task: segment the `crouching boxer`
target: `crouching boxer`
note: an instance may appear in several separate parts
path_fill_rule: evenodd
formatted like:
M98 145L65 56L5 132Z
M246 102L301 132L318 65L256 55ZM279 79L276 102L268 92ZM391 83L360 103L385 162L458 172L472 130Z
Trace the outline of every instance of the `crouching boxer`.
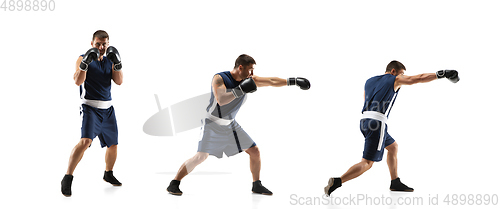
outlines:
M387 157L387 162L389 169L391 178L390 191L399 191L412 192L413 189L402 183L398 175L397 168L397 159L398 145L392 137L388 134L386 123L391 109L397 96L401 86L429 82L441 78L446 78L455 83L459 81L458 72L455 70L441 70L435 73L429 73L412 76L405 76L406 67L401 63L397 61L392 61L387 66L385 74L373 77L367 80L365 86L365 100L360 123L360 128L365 138L365 142L362 161L348 169L348 171L338 178L330 178L327 185L324 189L325 194L329 195L344 183L359 176L371 168L374 162L381 161L384 153L384 149L388 150Z
M250 170L252 174L253 180L252 192L257 194L272 195L272 192L262 185L260 178L261 161L259 149L256 144L252 139L235 120L236 114L244 102L248 93L256 92L257 87L271 86L276 87L295 85L304 90L310 89L310 84L308 80L304 78L291 78L285 79L274 77L259 77L253 75L255 60L250 56L243 54L236 59L234 68L230 71L221 72L214 75L212 82L211 97L207 109L207 117L202 121L201 138L198 145L198 151L194 156L183 163L175 177L170 183L167 190L170 194L177 195L183 195L179 187L180 181L194 169L198 165L204 161L211 155L222 158L224 152L229 157L245 151L250 157Z

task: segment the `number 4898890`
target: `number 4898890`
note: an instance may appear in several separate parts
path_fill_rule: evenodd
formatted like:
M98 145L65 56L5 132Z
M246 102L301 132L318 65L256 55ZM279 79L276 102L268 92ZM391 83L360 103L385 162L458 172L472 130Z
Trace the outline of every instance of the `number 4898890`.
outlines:
M54 11L56 6L55 0L3 0L3 1L0 7L0 10L7 11Z

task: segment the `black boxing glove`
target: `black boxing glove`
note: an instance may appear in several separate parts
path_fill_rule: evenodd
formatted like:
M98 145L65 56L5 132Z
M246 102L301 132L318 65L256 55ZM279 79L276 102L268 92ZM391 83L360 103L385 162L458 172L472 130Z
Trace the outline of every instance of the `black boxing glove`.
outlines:
M96 48L91 48L84 55L79 67L81 71L87 71L88 69L88 64L90 64L93 60L97 61L100 56L99 50Z
M451 82L456 83L460 80L458 74L459 73L455 70L441 70L436 72L436 75L438 79L445 78L449 79Z
M256 91L257 89L257 87L255 82L251 77L244 80L236 87L232 89L231 90L231 91L235 97L236 98L238 98L242 96L247 93L252 93Z
M308 90L310 87L310 83L307 79L300 77L296 77L298 78L288 78L287 81L287 86L295 85L299 86L302 90Z
M114 66L114 70L117 71L121 70L122 67L121 60L120 56L117 49L115 47L111 46L109 46L106 51L106 55L108 59L109 59L113 62Z

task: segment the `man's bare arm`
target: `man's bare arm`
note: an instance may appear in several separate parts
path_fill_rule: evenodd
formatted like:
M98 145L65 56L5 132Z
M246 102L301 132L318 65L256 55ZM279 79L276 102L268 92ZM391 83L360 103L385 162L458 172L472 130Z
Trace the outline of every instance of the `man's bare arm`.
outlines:
M282 78L274 77L262 77L254 76L251 78L253 78L258 88L259 87L267 87L265 86L279 87L286 86L287 84L287 80Z
M114 66L113 64L112 79L117 85L121 85L123 82L123 71L121 69L117 71L115 69L114 71Z
M411 85L419 83L424 83L432 81L437 79L437 77L435 73L423 73L425 74L421 74L412 76L401 75L397 76L394 84L394 88L395 90L399 89L402 85Z
M225 105L229 103L235 99L235 97L231 91L227 92L227 90L223 80L221 76L217 74L218 75L215 75L212 81L212 88L215 98L216 99L218 104L221 106Z
M76 72L74 74L74 80L76 85L79 86L85 81L87 72L85 71L80 70L79 66L83 58L81 55L77 60L76 65Z

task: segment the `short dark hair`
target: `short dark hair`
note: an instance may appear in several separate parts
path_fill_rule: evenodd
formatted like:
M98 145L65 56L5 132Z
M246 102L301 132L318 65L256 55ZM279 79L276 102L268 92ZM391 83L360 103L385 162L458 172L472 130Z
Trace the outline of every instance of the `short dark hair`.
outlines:
M245 54L241 54L236 60L234 69L238 68L241 65L245 67L250 65L252 64L256 64L255 60L250 56Z
M94 41L96 37L98 38L105 39L103 38L108 38L109 41L109 36L107 32L103 30L97 30L93 35L92 41Z
M386 72L391 72L392 69L395 69L397 72L401 70L406 70L405 66L400 62L395 60L392 61L387 65Z

